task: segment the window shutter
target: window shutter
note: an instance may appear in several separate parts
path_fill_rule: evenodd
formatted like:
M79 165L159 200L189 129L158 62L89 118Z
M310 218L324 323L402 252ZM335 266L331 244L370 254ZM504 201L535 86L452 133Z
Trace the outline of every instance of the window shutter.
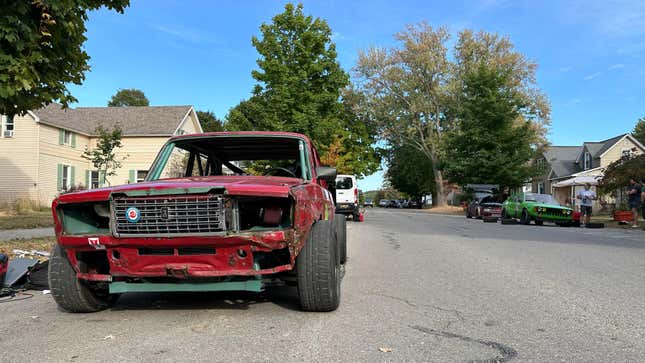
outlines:
M63 129L59 129L59 145L63 145L64 143L64 131Z
M136 170L129 170L129 183L135 183L136 181Z
M72 148L76 148L76 134L74 133L72 133L71 138L71 146Z
M57 167L57 190L60 191L62 190L62 180L63 166L62 164L58 164Z
M71 166L70 169L70 188L74 188L75 184L75 166Z
M99 187L101 187L105 185L106 183L106 176L104 171L99 171Z
M87 189L91 189L91 170L86 170L85 186Z

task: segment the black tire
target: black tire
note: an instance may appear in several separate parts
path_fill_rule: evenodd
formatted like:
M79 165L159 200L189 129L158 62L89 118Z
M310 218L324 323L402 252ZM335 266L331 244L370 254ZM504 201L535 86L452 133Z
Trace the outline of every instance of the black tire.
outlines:
M118 297L117 295L110 296L107 291L93 290L88 287L85 283L77 279L75 270L73 269L68 260L65 252L61 246L55 245L54 249L49 262L48 277L49 284L52 296L60 308L66 311L74 313L84 313L95 312L106 309L113 305Z
M541 226L543 225L543 221L537 220L534 221L536 225Z
M530 218L526 209L523 209L520 219L520 223L526 225L530 224L531 219Z
M346 216L342 214L335 214L334 218L335 232L336 239L339 253L338 252L340 264L343 265L346 263L347 257L346 227Z
M503 219L501 219L501 224L506 225L513 225L517 224L516 220L515 219L505 218Z
M305 311L324 312L336 310L339 305L341 292L340 290L341 276L337 247L330 221L317 221L312 227L306 242L296 260L297 282L301 308Z
M472 216L470 212L470 209L467 209L467 211L466 218L471 219L472 219Z
M483 219L484 224L485 223L495 223L497 222L497 218L485 217Z
M505 208L502 208L501 216L501 220L508 219L507 213Z
M587 228L595 228L593 229L599 228L603 228L605 227L604 223L588 223L584 226Z
M352 217L354 222L360 222L360 212L358 211L354 211L352 215L354 217Z

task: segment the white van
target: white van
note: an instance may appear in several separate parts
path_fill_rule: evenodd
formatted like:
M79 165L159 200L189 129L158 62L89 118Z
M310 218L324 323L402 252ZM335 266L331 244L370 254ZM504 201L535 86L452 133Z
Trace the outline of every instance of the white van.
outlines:
M347 215L352 215L356 222L359 218L359 203L358 189L355 176L351 175L337 175L336 180L336 213L339 213Z

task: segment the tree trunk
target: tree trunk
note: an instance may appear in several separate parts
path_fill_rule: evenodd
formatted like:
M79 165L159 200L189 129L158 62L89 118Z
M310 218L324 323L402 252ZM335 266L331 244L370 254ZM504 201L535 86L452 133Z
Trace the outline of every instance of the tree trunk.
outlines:
M433 171L435 183L436 197L437 198L433 198L433 204L440 207L442 206L446 206L447 202L445 193L444 188L443 178L441 170L438 169L437 164L437 159L435 154L431 152L431 157L433 164Z

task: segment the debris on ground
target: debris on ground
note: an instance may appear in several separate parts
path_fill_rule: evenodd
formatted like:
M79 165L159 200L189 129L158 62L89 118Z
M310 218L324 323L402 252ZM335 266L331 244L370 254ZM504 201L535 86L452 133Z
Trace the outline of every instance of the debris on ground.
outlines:
M388 353L392 352L392 348L386 347L379 347L378 350L384 353Z
M17 239L19 240L0 241L0 252L8 255L11 259L21 257L19 253L14 252L14 250L18 250L21 252L28 252L31 254L32 251L41 253L43 252L48 254L53 248L56 243L56 237L46 237L44 238L39 238L24 240ZM28 255L41 261L49 259L49 256L37 253L33 255Z

